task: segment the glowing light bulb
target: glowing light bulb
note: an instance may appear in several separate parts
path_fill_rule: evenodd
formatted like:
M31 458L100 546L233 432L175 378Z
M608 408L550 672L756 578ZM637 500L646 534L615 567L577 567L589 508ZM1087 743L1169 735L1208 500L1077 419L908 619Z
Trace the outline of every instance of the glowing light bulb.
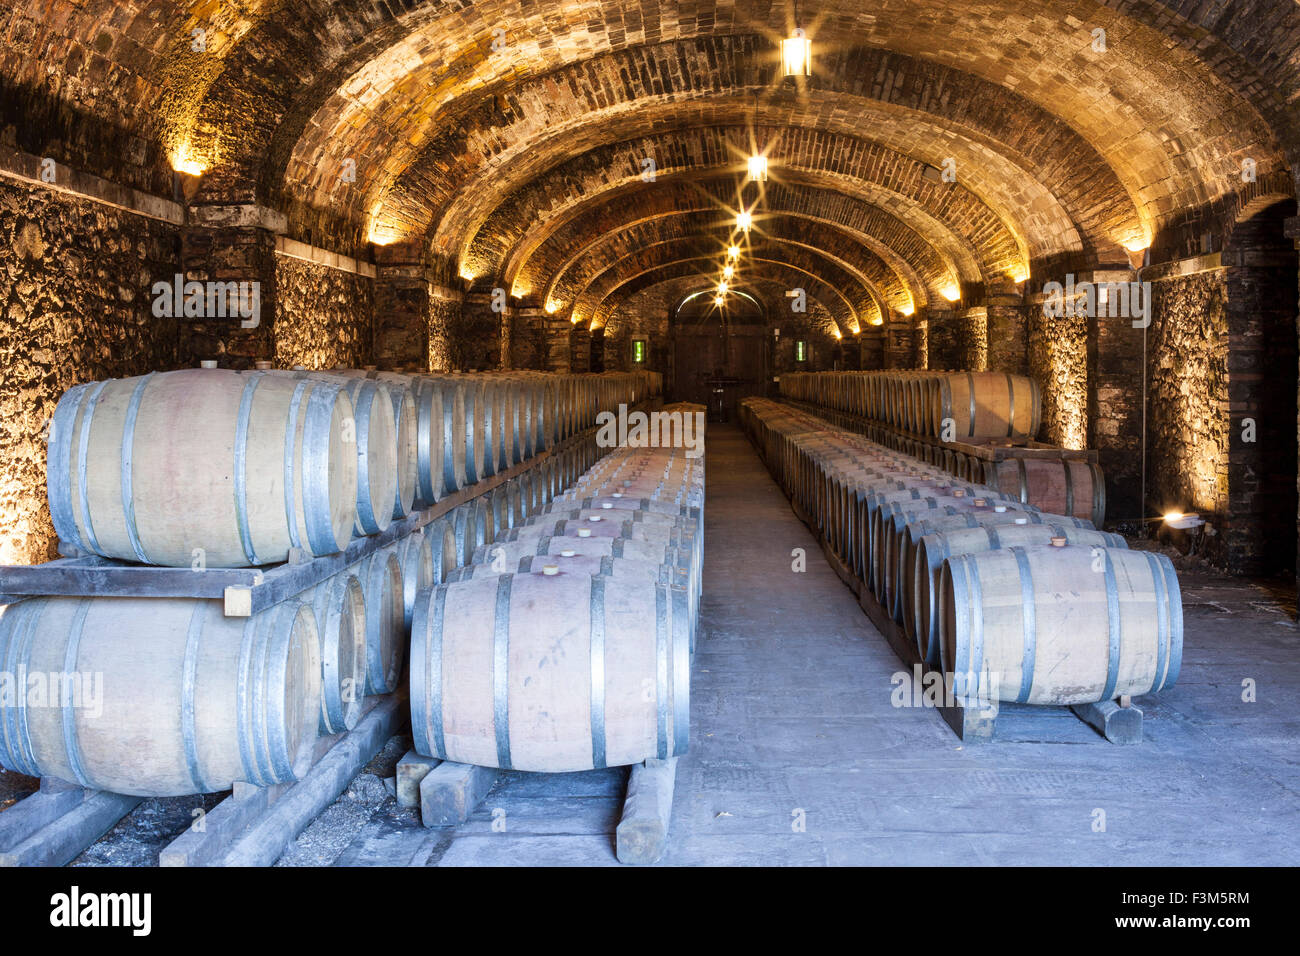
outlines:
M723 270L723 275L725 279L731 279L733 276L735 271L734 267L730 265L726 265Z
M768 178L768 161L766 156L760 155L755 155L748 158L748 174L750 180L758 182L766 182Z
M748 211L743 211L737 214L736 221L736 226L747 233L750 229L752 225L752 214Z

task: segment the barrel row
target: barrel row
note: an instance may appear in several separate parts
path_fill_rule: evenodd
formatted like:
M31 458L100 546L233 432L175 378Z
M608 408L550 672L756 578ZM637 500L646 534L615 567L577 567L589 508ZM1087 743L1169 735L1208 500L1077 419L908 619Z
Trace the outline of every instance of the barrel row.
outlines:
M383 532L394 520L521 463L594 426L600 413L643 402L659 392L662 380L648 372L563 375L535 372L431 375L340 369L323 372L202 368L77 385L62 396L50 427L47 472L48 501L59 538L86 553L161 566L246 567L284 562L295 548L313 557L342 551L353 537Z
M603 453L590 433L561 447L490 493L473 499L289 600L248 618L225 617L220 601L177 598L39 597L0 608L0 766L19 773L60 779L91 788L145 796L175 796L229 789L237 779L264 786L297 780L311 764L318 735L340 733L357 726L365 696L390 693L399 686L419 594L444 582L493 536L525 521L569 488Z
M838 427L860 433L872 441L934 465L963 481L984 485L1045 511L1087 519L1097 526L1105 522L1106 500L1104 477L1099 465L1065 449L1052 450L1052 457L1044 457L1046 446L1036 446L1030 458L1020 449L1010 447L1002 448L1000 461L981 454L971 444L946 442L933 438L925 438L854 414L808 403L804 408Z
M956 480L939 468L840 429L800 409L762 399L748 399L741 403L739 420L781 485L833 552L913 641L921 660L965 681L983 697L1034 704L1074 704L1158 691L1175 683L1181 659L1182 629L1179 588L1172 565L1164 555L1130 550L1122 537L1099 531L1086 519L1044 512L999 492Z
M1041 395L1037 383L1032 378L1000 372L936 371L890 371L797 372L781 375L780 388L783 396L855 414L925 436L943 437L949 441L973 441L1021 436L1035 437L1041 424Z
M411 645L412 734L416 751L431 757L504 769L557 772L625 765L684 753L689 743L689 684L701 582L704 462L678 448L620 448L594 463L567 492L554 495L540 511L476 548L471 563L417 599Z

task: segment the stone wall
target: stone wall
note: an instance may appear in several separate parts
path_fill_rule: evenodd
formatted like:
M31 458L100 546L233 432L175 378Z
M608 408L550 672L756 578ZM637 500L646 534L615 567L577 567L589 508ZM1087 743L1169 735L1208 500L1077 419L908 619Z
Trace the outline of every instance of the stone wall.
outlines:
M1200 513L1221 532L1228 510L1228 286L1226 269L1218 269L1153 281L1153 318L1147 341L1148 360L1146 502L1148 511L1157 514L1175 511ZM1216 557L1222 559L1222 534L1209 542Z
M176 271L178 231L174 226L95 202L34 189L0 177L0 382L0 563L35 563L54 557L55 539L45 499L45 430L60 397L69 387L83 382L171 368L177 365L177 330L175 320L153 317L151 285Z
M1027 373L1039 383L1042 399L1042 425L1038 438L1048 443L1078 449L1087 445L1088 391L1087 319L1081 315L1047 316L1039 303L1027 309Z
M275 360L276 367L289 368L298 365L311 369L330 369L341 365L355 368L372 363L372 344L375 309L375 282L367 277L279 254L275 260L275 279L277 291L277 311L274 318Z

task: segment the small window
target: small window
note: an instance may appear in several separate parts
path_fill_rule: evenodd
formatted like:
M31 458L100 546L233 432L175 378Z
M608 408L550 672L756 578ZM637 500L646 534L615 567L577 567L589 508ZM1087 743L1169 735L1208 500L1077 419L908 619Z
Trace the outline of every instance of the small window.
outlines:
M644 339L634 339L632 343L632 361L635 363L643 363L646 361L647 341Z
M795 343L795 361L801 363L807 361L807 344L805 340L797 340Z

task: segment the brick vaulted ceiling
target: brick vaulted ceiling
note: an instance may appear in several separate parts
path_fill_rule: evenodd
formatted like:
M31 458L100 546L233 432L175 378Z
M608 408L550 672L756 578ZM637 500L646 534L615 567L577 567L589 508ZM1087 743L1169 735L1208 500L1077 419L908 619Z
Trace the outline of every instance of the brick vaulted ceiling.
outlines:
M646 285L710 273L740 199L745 155L762 149L772 164L748 254L761 281L799 281L842 328L857 328L894 311L935 303L948 286L974 287L1021 274L1126 262L1126 250L1152 244L1153 259L1175 254L1189 231L1226 234L1238 209L1269 191L1293 194L1300 157L1300 8L1296 0L980 0L801 1L798 16L814 42L814 77L798 83L779 79L777 41L794 27L794 5L775 0L428 2L406 0L15 0L1 15L0 96L34 120L5 139L149 191L170 191L169 167L186 159L206 168L197 203L258 202L288 212L291 235L362 255L368 241L417 243L449 280L509 289L520 303L566 310L597 327ZM1254 160L1258 182L1242 183L1242 162ZM655 181L641 179L646 156L656 163ZM956 182L933 175L951 160ZM1093 47L1096 29L1105 29L1105 52Z

